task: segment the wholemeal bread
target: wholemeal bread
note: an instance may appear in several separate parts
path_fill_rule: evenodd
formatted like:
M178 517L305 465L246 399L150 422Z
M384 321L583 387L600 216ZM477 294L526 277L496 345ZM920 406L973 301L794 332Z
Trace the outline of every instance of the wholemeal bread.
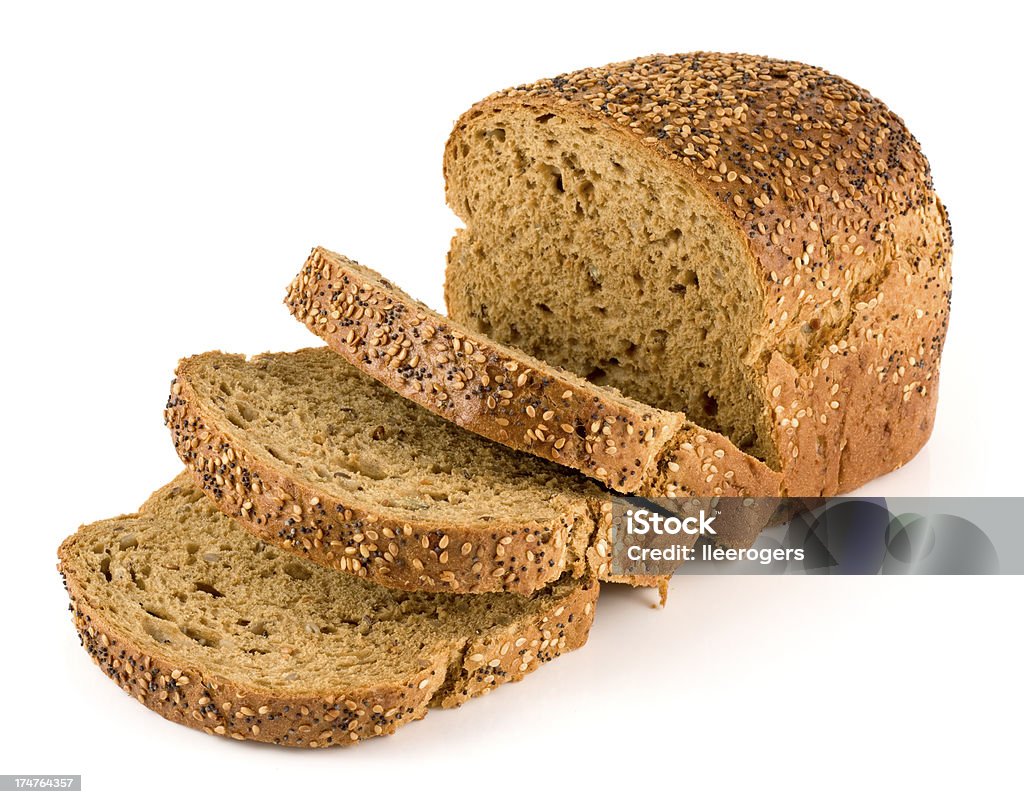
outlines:
M452 322L416 301L374 271L323 248L316 248L290 287L285 301L292 313L346 360L407 398L463 427L490 439L578 470L616 490L650 496L673 496L681 489L698 488L712 494L763 496L778 493L781 477L763 462L739 450L724 436L695 425L680 413L658 409L624 396L613 388L601 387Z
M403 590L534 593L569 572L578 576L590 571L608 578L611 503L598 485L550 463L512 452L439 419L356 370L327 348L251 358L214 352L181 360L164 415L177 451L195 481L221 509L260 538L326 566ZM622 579L652 586L658 579Z
M841 493L906 462L923 446L931 431L937 398L939 363L949 313L951 232L920 147L898 116L864 90L825 71L794 62L734 54L695 53L653 56L567 74L500 92L474 105L457 121L443 158L448 202L466 224L454 239L448 260L446 299L450 316L468 331L483 333L663 410L680 411L781 473L784 493L806 496ZM720 471L708 471L707 481L689 486L697 494L719 483Z
M71 600L71 610L84 647L104 672L133 697L171 721L232 738L311 748L353 744L365 738L392 733L399 726L424 716L430 706L452 707L508 681L516 681L560 653L586 643L599 585L589 578L561 580L530 599L508 594L466 595L397 592L293 557L246 534L233 520L220 514L184 473L151 497L137 513L84 526L59 547L60 566Z

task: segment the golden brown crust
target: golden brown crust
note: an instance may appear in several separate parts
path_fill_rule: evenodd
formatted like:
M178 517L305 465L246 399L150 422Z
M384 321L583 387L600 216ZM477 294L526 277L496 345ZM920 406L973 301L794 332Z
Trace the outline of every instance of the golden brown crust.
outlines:
M617 491L655 496L674 496L683 490L706 495L770 495L778 492L780 476L755 459L739 451L726 437L689 423L682 414L652 408L585 381L481 335L467 335L464 330L412 298L372 270L323 248L315 248L289 289L286 302L293 315L353 365L409 399L463 427L492 440L578 470Z
M600 586L594 579L584 578L570 596L557 598L528 621L488 629L465 644L456 663L445 656L432 656L428 665L401 684L354 690L338 690L322 695L291 696L233 682L161 651L143 648L105 618L100 607L87 599L71 559L74 535L61 545L58 564L70 596L73 619L84 648L105 674L138 701L169 720L216 735L305 748L348 746L364 739L393 733L399 726L426 716L429 707L455 707L504 683L517 681L561 653L586 644Z
M219 508L259 538L328 567L372 580L385 586L412 591L509 592L527 595L552 583L568 571L581 576L586 570L585 551L598 527L591 513L596 501L581 500L552 522L496 523L477 526L403 521L367 510L284 473L253 454L229 432L221 417L205 406L191 383L188 358L180 362L165 411L165 419L178 453L195 482Z
M462 192L451 186L453 152L460 135L476 119L510 106L561 115L649 154L702 189L748 246L751 268L763 295L763 329L759 332L762 393L772 418L787 494L814 495L844 492L909 460L929 438L937 399L938 365L949 317L951 234L945 212L934 191L927 161L900 118L866 91L837 76L800 63L739 54L695 53L653 56L575 72L496 93L472 107L457 122L445 153L449 204L467 221Z
M687 421L660 456L657 471L650 474L640 493L648 497L671 497L692 496L711 497L724 496L771 497L780 494L781 474L766 467L765 463L739 449L724 435L707 430Z

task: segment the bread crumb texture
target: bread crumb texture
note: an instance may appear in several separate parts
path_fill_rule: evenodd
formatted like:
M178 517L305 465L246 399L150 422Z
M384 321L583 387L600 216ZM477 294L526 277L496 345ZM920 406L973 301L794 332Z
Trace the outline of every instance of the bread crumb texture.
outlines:
M498 92L473 106L458 120L447 145L444 162L448 202L466 224L454 238L448 260L446 299L452 320L659 410L682 412L690 424L724 436L739 449L781 473L782 491L798 496L845 492L908 461L930 436L937 397L940 356L949 316L951 232L944 208L935 193L927 160L901 119L865 90L823 70L800 63L738 54L657 55L579 71ZM658 493L706 493L696 473L651 473ZM728 471L716 444L698 462L714 480Z
M228 738L310 748L351 745L365 738L389 734L402 725L423 717L430 706L452 707L523 676L563 652L584 645L593 616L599 585L591 576L557 581L530 599L506 594L461 595L400 592L304 561L248 535L235 521L221 514L184 473L151 497L137 513L84 526L59 547L59 567L69 593L74 622L83 644L95 663L127 693L169 720Z

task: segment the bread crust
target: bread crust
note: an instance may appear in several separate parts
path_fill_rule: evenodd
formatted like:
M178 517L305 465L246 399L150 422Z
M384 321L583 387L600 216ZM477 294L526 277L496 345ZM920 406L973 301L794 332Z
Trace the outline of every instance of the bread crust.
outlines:
M587 571L586 550L593 540L607 537L606 517L600 516L601 500L584 498L564 502L564 511L552 522L464 524L404 520L357 505L277 469L271 462L252 453L233 433L234 427L203 402L193 386L187 358L180 362L164 415L180 458L196 483L223 513L231 516L257 537L322 565L394 588L412 591L476 593L497 591L528 595L552 583L568 571L579 577Z
M289 695L238 683L188 661L182 661L164 648L144 647L104 616L102 604L89 599L73 558L78 533L68 538L58 550L59 568L71 600L72 617L84 648L103 672L136 700L171 721L225 737L307 748L353 745L363 739L390 734L403 724L423 718L430 707L455 707L506 682L515 682L560 654L586 644L600 586L591 575L580 579L571 594L552 599L543 609L519 622L489 628L468 638L451 656L447 653L425 657L429 664L399 685L387 684L365 688L330 690L323 694Z
M748 266L762 295L762 327L750 336L761 345L755 383L770 414L785 493L796 496L831 495L847 491L908 461L930 436L937 399L940 354L948 325L952 234L945 211L934 191L928 162L901 119L863 89L823 70L800 63L740 54L692 53L654 56L579 71L498 92L471 107L458 119L447 145L444 162L448 203L466 222L472 217L461 201L467 188L453 186L455 151L464 133L486 116L510 107L572 120L685 178L711 201L748 251ZM836 304L840 318L829 325Z
M290 287L285 301L292 314L350 363L412 401L469 430L504 445L572 467L618 491L649 496L673 496L684 488L706 495L769 496L778 492L781 477L760 461L739 451L727 438L689 422L683 414L656 409L625 398L613 389L599 387L482 335L471 333L408 295L374 271L336 253L317 246Z

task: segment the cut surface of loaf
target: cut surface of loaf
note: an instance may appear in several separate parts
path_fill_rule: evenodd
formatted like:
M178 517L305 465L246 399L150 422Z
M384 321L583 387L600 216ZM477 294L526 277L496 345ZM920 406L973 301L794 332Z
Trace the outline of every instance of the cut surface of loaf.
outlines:
M311 748L352 744L365 738L392 733L398 726L423 717L431 706L451 707L524 675L561 653L586 643L599 585L589 578L559 581L531 599L506 594L468 595L399 592L307 562L249 536L236 522L220 513L184 473L152 496L138 512L84 526L59 547L60 568L71 597L74 621L86 649L104 672L133 697L169 720L227 737Z
M780 475L761 461L739 450L724 436L693 424L681 413L658 409L620 394L615 388L596 386L586 380L455 323L412 298L376 272L334 252L316 247L289 289L285 302L293 314L348 362L410 400L456 424L492 440L578 470L618 491L654 496L672 496L685 491L713 495L771 496L779 491Z
M783 491L795 495L836 494L905 463L930 435L937 397L939 361L949 314L951 234L944 210L933 189L927 160L901 120L871 94L841 78L801 63L734 54L657 55L575 72L500 92L476 104L459 119L447 144L444 162L448 203L466 224L451 243L445 298L452 320L661 409L680 412L783 473Z
M474 592L504 591L528 595L569 573L582 576L590 567L604 578L610 561L607 537L611 506L598 486L553 464L509 451L444 421L371 379L327 348L245 357L212 352L181 360L164 415L177 451L194 479L218 506L258 537L331 568L406 590Z

